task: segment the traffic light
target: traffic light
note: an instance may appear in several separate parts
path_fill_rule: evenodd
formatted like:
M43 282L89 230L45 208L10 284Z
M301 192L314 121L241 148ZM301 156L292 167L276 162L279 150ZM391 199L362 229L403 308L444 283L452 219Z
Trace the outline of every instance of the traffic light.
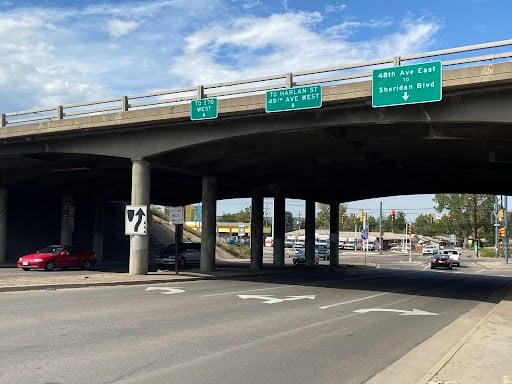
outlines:
M343 215L341 215L340 218L340 224L343 225L345 220L345 216Z
M499 237L504 238L506 234L506 229L504 227L500 227L502 228L499 228Z
M353 224L356 224L356 215L354 214L353 213L352 218Z
M365 213L365 220L368 225L369 219L368 213Z
M395 218L395 212L394 208L391 212L391 221L394 222Z
M411 235L412 233L412 225L411 223L407 223L407 231L408 235Z
M434 222L434 216L433 213L430 217L430 221L432 225Z
M360 210L360 220L363 221L364 215L364 211L362 210Z
M501 222L505 221L504 220L504 209L499 209L498 214L500 223Z

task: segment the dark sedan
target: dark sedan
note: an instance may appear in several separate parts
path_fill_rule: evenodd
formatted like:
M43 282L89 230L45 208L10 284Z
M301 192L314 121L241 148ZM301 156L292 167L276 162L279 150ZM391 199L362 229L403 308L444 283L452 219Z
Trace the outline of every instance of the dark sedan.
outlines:
M303 249L298 249L297 253L293 256L293 263L294 265L301 264L305 264L305 250ZM319 264L319 257L317 253L315 253L315 264Z
M436 254L432 256L431 261L431 269L434 269L439 267L443 268L452 269L452 260L451 260L449 255L443 254Z

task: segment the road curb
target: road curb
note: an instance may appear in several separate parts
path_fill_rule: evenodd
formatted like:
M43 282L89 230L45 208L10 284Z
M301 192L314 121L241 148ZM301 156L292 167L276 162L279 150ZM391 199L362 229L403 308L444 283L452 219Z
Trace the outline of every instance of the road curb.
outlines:
M239 273L222 275L186 276L174 276L167 278L156 278L144 280L113 281L95 282L71 283L40 284L34 285L6 286L0 288L0 292L30 291L37 290L50 290L65 289L86 288L95 287L136 285L153 284L174 283L204 280L217 280L231 278L236 278L252 276L263 276L284 273L287 271L268 271L263 272L259 271L255 272Z

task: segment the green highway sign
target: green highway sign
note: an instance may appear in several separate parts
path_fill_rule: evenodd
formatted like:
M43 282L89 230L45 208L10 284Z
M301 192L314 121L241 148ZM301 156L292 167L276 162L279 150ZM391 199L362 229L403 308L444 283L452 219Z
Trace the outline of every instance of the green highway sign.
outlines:
M442 65L440 61L378 69L373 71L372 94L372 107L380 107L408 104L423 103L440 101L442 98Z
M204 99L192 100L190 106L190 119L195 120L214 119L218 117L218 107L217 98L206 98Z
M266 91L266 113L315 108L318 108L322 106L322 87L319 85L309 85L311 86L306 86Z

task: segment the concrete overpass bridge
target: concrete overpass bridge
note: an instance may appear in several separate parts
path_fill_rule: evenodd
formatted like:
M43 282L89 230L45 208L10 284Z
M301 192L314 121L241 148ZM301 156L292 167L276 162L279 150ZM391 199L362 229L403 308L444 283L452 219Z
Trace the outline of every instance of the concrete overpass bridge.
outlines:
M0 261L23 250L29 244L24 237L53 239L93 246L100 255L108 240L103 235L109 216L104 207L106 201L130 202L135 205L159 204L175 206L203 201L203 256L200 267L205 272L214 268L215 202L220 199L252 196L253 207L251 267L260 268L262 260L263 196L276 197L275 263L279 267L284 261L284 197L306 199L307 262L313 263L314 201L331 203L331 242L337 244L339 202L404 194L453 192L511 194L501 182L512 169L512 73L511 52L500 52L512 44L511 40L405 56L343 66L195 87L2 114L0 133L0 230ZM408 63L491 49L486 55L461 57L443 61L442 100L438 102L372 108L371 68ZM313 85L322 85L322 107L267 114L264 91ZM130 241L130 273L147 273L147 236L134 235ZM217 97L219 114L217 119L190 121L190 100ZM330 262L336 264L339 258L334 254Z

